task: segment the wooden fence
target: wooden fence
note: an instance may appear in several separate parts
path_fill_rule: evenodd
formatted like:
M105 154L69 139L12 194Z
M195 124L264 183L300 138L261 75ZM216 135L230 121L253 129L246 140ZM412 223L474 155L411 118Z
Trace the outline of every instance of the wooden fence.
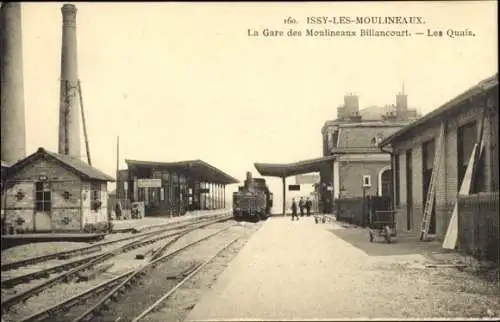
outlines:
M479 259L487 259L499 263L500 240L499 227L500 210L499 207L499 192L489 192L487 193L480 193L467 196L460 196L458 207L458 224L459 230L458 247L468 253Z

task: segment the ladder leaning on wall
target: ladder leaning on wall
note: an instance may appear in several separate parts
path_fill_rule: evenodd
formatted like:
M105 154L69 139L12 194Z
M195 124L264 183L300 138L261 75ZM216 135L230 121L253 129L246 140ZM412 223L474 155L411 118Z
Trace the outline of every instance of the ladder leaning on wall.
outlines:
M440 163L441 157L444 152L443 149L445 138L445 122L442 122L434 159L433 168L426 198L426 200L422 222L422 227L420 237L420 241L427 240L434 203L435 198L436 183L438 175L440 168Z

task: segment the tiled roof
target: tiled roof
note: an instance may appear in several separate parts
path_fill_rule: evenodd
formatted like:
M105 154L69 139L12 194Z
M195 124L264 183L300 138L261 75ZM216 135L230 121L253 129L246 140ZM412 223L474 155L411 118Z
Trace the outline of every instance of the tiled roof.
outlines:
M388 109L384 106L370 106L366 108L364 108L359 110L359 114L362 118L364 120L381 120L383 115L385 115Z
M397 131L404 126L399 126L397 127L342 127L340 130L338 142L337 147L341 148L364 147L373 146L372 139L379 136L383 139L389 136Z
M116 180L108 175L76 158L73 158L67 155L63 155L45 150L44 148L40 147L36 152L17 162L9 169L9 173L17 172L26 165L36 160L45 155L50 157L69 168L79 176L82 178L91 179L114 182Z

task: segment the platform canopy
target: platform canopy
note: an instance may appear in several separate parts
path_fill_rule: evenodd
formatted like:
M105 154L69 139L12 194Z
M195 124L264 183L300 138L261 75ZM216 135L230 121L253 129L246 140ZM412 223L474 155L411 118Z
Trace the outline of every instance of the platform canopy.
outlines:
M263 176L280 177L282 178L290 176L314 172L320 172L326 166L334 160L338 156L332 155L324 157L300 161L298 162L285 164L271 163L253 163L258 172Z
M152 168L183 172L189 176L197 180L213 183L224 184L234 184L240 181L222 171L201 160L193 160L174 162L163 162L149 161L125 160L125 161L129 167L146 168Z

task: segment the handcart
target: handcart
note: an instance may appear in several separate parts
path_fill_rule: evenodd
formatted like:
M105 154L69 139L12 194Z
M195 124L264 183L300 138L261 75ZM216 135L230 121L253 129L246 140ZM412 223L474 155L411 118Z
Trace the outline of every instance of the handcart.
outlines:
M330 223L335 221L336 219L334 215L320 214L316 214L318 215L314 215L315 222L316 224L321 223L325 224L324 223L328 222Z
M369 238L370 242L374 241L375 237L382 237L387 243L391 243L393 241L393 237L396 237L397 235L395 227L395 210L377 210L370 212L369 233Z

